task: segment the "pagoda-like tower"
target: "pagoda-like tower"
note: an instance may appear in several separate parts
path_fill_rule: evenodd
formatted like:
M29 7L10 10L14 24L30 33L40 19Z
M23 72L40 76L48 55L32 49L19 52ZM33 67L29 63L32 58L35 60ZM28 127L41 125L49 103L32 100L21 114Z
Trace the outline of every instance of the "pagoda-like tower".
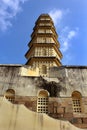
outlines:
M31 66L33 67L37 67L39 68L39 72L41 76L47 76L48 72L50 67L57 66L61 66L61 62L60 61L62 57L62 55L59 49L60 47L59 41L57 40L58 38L58 36L55 29L54 24L51 18L48 14L43 14L41 15L40 15L35 24L35 27L33 29L33 33L31 35L31 40L28 45L29 47L29 49L25 55L25 56L27 59L28 60L26 64Z

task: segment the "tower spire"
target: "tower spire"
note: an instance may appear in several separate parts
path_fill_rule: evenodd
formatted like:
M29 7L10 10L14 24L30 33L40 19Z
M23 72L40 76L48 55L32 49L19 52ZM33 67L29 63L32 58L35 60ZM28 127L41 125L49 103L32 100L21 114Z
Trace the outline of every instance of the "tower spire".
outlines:
M26 59L27 57L27 62L26 64L31 66L34 67L38 67L39 69L39 71L40 75L45 76L47 76L47 73L50 67L57 66L61 66L61 62L60 61L62 57L62 55L59 49L60 48L60 44L58 40L57 41L58 37L52 18L47 14L41 14L38 18L35 24L35 27L33 29L33 33L31 35L31 40L28 45L29 47L29 49L25 55Z

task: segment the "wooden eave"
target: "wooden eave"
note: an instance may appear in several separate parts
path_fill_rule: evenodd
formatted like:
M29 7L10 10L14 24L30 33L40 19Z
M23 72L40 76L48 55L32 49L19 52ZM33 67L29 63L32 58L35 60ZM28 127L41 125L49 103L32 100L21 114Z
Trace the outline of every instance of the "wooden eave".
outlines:
M53 47L58 55L61 57L59 58L62 58L62 54L59 49L56 45L55 43L47 43L49 44L45 43L33 43L33 44L30 49L29 49L25 55L26 58L28 58L31 53L35 48L36 47Z
M55 46L57 45L53 45L54 48L56 52L60 57L61 59L63 56L60 50L58 50L60 49Z
M56 34L52 32L53 33L40 33L36 32L36 34L34 31L34 34L33 32L31 38L34 39L32 38L38 36L42 37L40 36L45 37L55 37L56 40L58 38L58 34L57 36Z
M52 27L51 26L45 26L43 27L43 26L40 26L38 27L39 26L35 27L34 31L32 32L32 34L31 34L31 38L33 38L34 37L34 35L37 35L38 34L38 31L39 29L51 29L52 32L53 32L52 34L55 36L56 39L58 38L58 34L56 33L56 30ZM48 34L48 33L43 33L43 34ZM41 33L42 34L42 33ZM51 34L51 33L50 34Z
M49 33L38 33L34 35L34 36L29 43L28 46L31 47L32 40L33 40L38 37L52 37L55 42L58 46L59 48L60 46L60 44L53 34Z
M55 57L32 57L27 61L26 65L32 65L33 61L55 61L58 66L61 66L62 65L60 61Z
M38 18L36 22L40 20L42 18L49 18L52 22L52 19L49 14L41 14Z
M38 25L40 23L49 23L47 22L52 23L52 25L54 25L53 21L49 19L49 20L46 19L42 20L40 19L36 21L35 24L36 25Z

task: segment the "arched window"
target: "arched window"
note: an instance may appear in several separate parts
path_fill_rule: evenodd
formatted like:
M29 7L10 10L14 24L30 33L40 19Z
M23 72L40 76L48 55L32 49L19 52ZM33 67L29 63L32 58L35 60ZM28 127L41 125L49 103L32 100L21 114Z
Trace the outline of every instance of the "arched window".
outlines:
M40 113L48 113L48 91L45 90L41 90L38 95L37 104L37 112Z
M42 74L47 74L47 67L44 65L42 65Z
M13 89L10 89L6 90L6 91L4 95L8 101L12 102L13 103L14 103L15 97L15 91Z
M72 94L72 98L73 106L73 112L77 113L81 113L82 112L81 105L81 98L82 96L80 92L76 91L75 90Z

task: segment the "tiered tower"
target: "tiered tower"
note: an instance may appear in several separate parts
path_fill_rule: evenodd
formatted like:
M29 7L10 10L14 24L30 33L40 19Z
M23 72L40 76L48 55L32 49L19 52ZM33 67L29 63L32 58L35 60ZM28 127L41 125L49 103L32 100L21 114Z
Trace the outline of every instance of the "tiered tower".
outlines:
M31 35L31 40L28 45L29 47L29 49L25 55L25 56L27 59L28 60L26 64L31 66L34 67L38 67L39 69L39 74L42 76L48 76L48 72L50 67L57 66L61 66L61 62L60 61L62 57L62 55L59 49L60 47L60 45L57 39L58 37L58 36L55 29L54 24L51 18L48 14L43 14L41 15L40 15L35 24L35 27L33 29L33 33Z

